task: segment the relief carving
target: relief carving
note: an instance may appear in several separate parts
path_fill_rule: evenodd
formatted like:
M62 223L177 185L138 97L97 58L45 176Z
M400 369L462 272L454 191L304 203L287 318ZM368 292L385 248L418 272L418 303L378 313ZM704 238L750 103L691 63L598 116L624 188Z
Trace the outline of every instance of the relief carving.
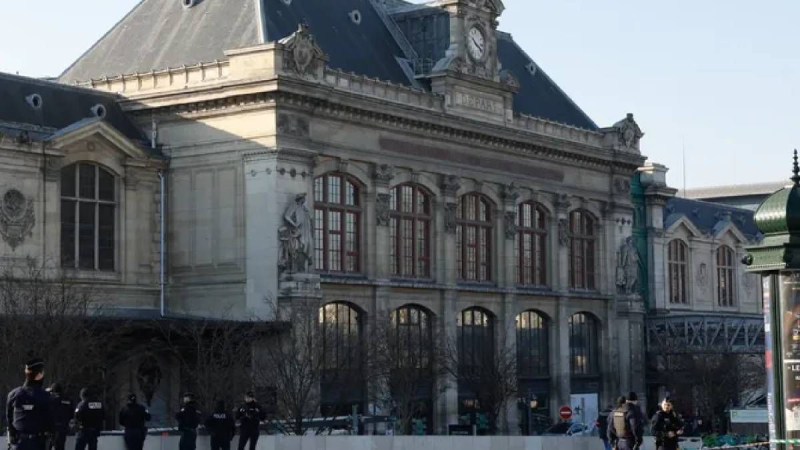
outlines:
M279 261L280 272L297 273L308 273L313 265L312 251L313 233L313 218L306 204L306 193L297 194L294 202L288 206L283 216L284 225L278 229L281 253Z
M35 223L35 214L34 210L33 199L26 199L22 193L15 189L10 189L4 194L0 211L0 234L5 242L9 244L14 251L25 239L25 238L32 235L32 230Z
M375 181L380 183L387 184L391 182L394 178L394 167L390 165L386 164L383 164L375 166L373 177Z
M620 293L628 295L635 294L638 290L640 257L632 236L628 236L618 252L618 258L616 272L616 284Z
M460 188L461 187L459 177L452 175L446 175L443 179L442 185L442 189L446 195L455 195Z
M391 198L390 194L381 193L376 195L376 220L378 226L389 226L391 221L390 210L390 202Z
M640 128L634 119L633 114L629 113L626 118L618 122L612 127L615 131L617 136L617 145L623 150L639 153L639 141L644 135Z
M288 52L287 63L288 68L291 68L300 75L313 75L318 64L317 60L324 57L324 53L316 43L314 38L310 32L308 26L305 22L301 22L296 32L279 42L285 45Z
M560 245L565 246L569 245L570 239L569 228L569 224L567 218L562 218L558 220L558 238Z
M308 118L286 114L278 114L277 121L277 129L280 134L296 137L304 138L309 136L309 123Z
M517 233L517 213L513 211L506 211L504 215L504 230L506 238L510 240L515 238Z
M520 196L519 189L513 181L508 185L502 185L502 196L505 201L509 204L515 204L519 197Z
M704 292L708 286L708 269L706 263L701 263L698 269L697 278L697 284Z
M451 234L456 232L457 224L457 204L449 202L445 204L444 227L445 232Z

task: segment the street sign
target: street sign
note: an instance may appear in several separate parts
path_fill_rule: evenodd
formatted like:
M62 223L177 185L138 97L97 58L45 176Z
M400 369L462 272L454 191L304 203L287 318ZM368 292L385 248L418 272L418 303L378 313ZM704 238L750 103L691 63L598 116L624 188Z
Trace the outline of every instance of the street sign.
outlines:
M562 406L559 411L559 415L562 420L568 420L572 418L573 414L573 413L572 409L568 406Z

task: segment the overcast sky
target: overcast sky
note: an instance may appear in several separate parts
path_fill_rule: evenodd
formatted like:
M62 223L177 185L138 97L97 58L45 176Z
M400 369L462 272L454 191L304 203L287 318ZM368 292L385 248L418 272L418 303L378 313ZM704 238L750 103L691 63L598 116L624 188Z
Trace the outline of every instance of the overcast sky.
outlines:
M790 176L791 150L800 146L800 38L797 22L800 17L800 1L794 0L679 0L665 1L617 0L504 0L506 8L499 28L511 33L537 64L548 73L599 126L609 126L632 111L646 134L641 147L650 160L670 166L669 183L678 188L683 184L682 154L685 147L687 187L783 180ZM139 0L0 0L0 71L32 76L57 76L129 11Z

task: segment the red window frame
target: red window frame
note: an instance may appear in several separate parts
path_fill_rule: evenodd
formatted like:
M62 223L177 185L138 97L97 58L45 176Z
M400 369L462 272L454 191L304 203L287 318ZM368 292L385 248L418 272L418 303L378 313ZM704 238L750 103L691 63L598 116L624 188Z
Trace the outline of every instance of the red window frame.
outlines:
M430 264L432 223L431 204L431 194L420 186L408 183L396 186L390 190L390 206L391 272L393 276L409 278L430 278L431 270Z
M457 256L457 278L462 281L475 282L489 282L493 280L492 269L492 244L494 228L493 204L486 196L476 193L464 194L458 201L456 214Z
M548 213L540 204L533 202L526 202L519 205L516 219L517 231L515 238L516 283L520 285L537 286L547 286L547 225Z
M360 250L361 244L361 219L362 215L361 198L361 186L355 178L339 173L329 173L317 177L314 182L315 236L315 266L319 272L356 274L361 272Z
M570 288L575 289L596 290L596 267L595 260L597 253L597 245L596 220L590 213L581 210L570 213Z

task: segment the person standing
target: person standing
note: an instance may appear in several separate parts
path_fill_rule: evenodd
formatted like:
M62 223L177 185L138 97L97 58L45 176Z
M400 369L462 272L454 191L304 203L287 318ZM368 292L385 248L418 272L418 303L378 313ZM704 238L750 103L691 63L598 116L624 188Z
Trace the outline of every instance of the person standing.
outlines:
M124 439L126 450L142 450L147 434L146 422L152 419L148 410L142 405L137 402L137 396L133 393L128 394L128 403L119 413L119 424L124 427Z
M683 422L673 409L671 401L666 397L661 404L661 410L657 411L651 420L652 432L655 438L657 450L678 450L679 446L679 438L683 433Z
M201 414L198 410L193 393L185 393L183 399L184 404L181 410L176 414L176 418L181 435L179 445L180 450L196 450L197 428L201 421Z
M612 417L608 427L607 436L610 444L618 450L639 450L643 443L644 423L642 414L637 404L638 398L635 392L631 392L624 404L615 409L612 413Z
M53 383L47 390L51 395L53 399L55 430L53 437L50 441L50 448L56 450L65 450L65 445L67 436L70 430L70 424L72 420L75 408L72 401L63 396L63 387L58 383Z
M91 450L97 450L98 438L103 427L103 423L105 416L105 410L102 402L97 397L96 393L91 388L83 388L80 393L81 401L77 406L75 413L75 420L78 431L76 437L76 441L75 450L85 450L87 446Z
M205 420L205 426L210 435L210 444L211 450L230 450L230 444L235 434L235 422L233 416L227 410L224 400L219 400L216 404L213 413Z
M249 450L255 450L259 436L259 425L261 421L266 419L266 413L261 406L257 403L253 392L247 392L245 396L245 403L241 406L237 412L236 417L240 424L240 436L238 446L238 450L243 450L249 440Z
M611 450L611 447L608 441L607 432L608 420L613 408L609 406L599 414L598 418L596 422L596 426L598 433L599 438L603 441L604 449L607 450Z
M11 391L7 397L6 410L6 416L8 427L9 449L14 450L46 450L47 444L47 436L55 432L55 414L52 396L45 391L42 387L44 375L44 361L37 358L29 361L25 366L25 381L23 385Z

